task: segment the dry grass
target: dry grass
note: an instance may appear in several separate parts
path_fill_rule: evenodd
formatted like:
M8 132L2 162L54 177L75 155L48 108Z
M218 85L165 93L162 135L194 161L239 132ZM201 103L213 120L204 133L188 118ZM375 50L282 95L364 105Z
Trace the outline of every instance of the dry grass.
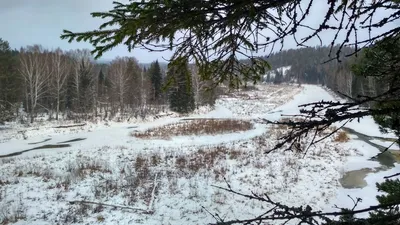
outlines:
M245 155L245 152L233 149L228 148L224 146L216 146L214 147L207 147L201 148L194 152L188 155L183 155L176 158L174 163L174 167L176 168L187 177L191 177L203 171L212 171L214 175L214 178L218 180L223 178L227 172L223 165L222 167L220 163L228 159L231 160L239 159Z
M11 184L11 182L7 180L2 181L4 180L0 180L0 187L3 186Z
M105 220L105 219L102 215L98 215L100 216L97 216L97 221L100 222L104 222Z
M73 162L71 160L67 166L67 170L70 174L73 179L80 178L84 178L89 175L91 175L94 173L112 173L108 164L107 161L101 161L97 159L91 158L83 158Z
M138 138L157 138L168 139L173 136L192 135L210 135L221 134L225 133L232 132L246 131L252 129L252 123L248 121L228 119L196 119L194 120L167 125L150 129L143 132L133 133L132 135Z
M0 224L4 225L9 224L15 223L21 220L25 220L26 218L26 214L27 208L23 206L22 202L20 201L16 201L12 203L0 206Z
M339 142L343 143L349 141L350 138L349 137L347 133L348 132L343 131L339 131L334 140L335 142Z

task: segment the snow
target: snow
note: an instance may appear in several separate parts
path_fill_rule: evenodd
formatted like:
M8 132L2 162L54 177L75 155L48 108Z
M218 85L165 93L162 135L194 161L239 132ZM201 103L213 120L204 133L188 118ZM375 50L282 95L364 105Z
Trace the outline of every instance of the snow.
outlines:
M231 118L233 117L233 113L228 109L221 106L222 105L217 105L214 110L213 110L205 115L203 118Z
M280 119L282 115L287 116L289 116L299 114L299 110L298 106L308 103L321 101L322 100L332 100L333 98L330 94L320 87L319 86L309 85L303 85L303 87L302 91L298 94L294 96L293 100L276 108L269 114L264 117L272 121L275 121Z
M216 221L204 209L230 219L249 218L263 213L268 206L241 198L217 189L212 185L225 187L224 177L234 189L245 192L266 193L275 201L293 206L310 205L316 210L330 209L336 202L341 206L347 206L347 194L371 197L362 204L374 203L376 189L375 182L382 179L382 175L398 171L398 166L387 171L369 174L366 178L368 186L362 189L342 189L338 181L344 171L379 167L379 163L367 160L379 151L373 147L356 139L344 144L334 143L330 137L314 147L304 156L298 153L278 151L267 154L263 153L272 147L282 132L281 128L257 123L258 117L276 121L284 115L291 115L299 113L297 106L305 103L335 99L333 95L319 86L305 85L301 87L286 85L262 85L256 90L225 95L218 99L215 108L203 108L192 114L181 118L174 114L149 121L89 123L85 126L72 128L54 128L54 124L30 127L12 127L0 131L0 155L14 153L44 145L55 144L78 138L85 138L85 140L69 143L71 147L32 150L19 156L5 158L0 161L0 211L14 215L18 208L27 217L14 224L137 224L205 224ZM176 136L169 139L141 139L133 137L131 133L178 122L190 118L226 118L253 121L253 128L247 131L214 135L186 136ZM115 205L132 207L152 211L148 214L109 207L96 210L94 206L90 210L80 205L69 205L69 201L80 200L98 202ZM358 130L375 129L376 125L362 119L362 125L350 125ZM46 139L51 139L43 143L32 144ZM18 131L24 132L26 139Z
M280 74L281 72L283 76L286 76L288 71L291 69L291 66L283 66L285 67L280 67L276 69ZM269 72L270 78L271 79L272 79L276 76L275 71L274 69L273 71L269 71L267 74L263 76L264 80L266 80L268 76L268 74Z
M384 177L392 175L400 172L400 166L396 166L388 170L380 172L374 172L370 173L366 176L365 181L367 182L367 186L363 188L347 189L340 188L337 193L337 199L333 203L341 207L346 208L353 208L354 204L351 198L355 199L359 197L363 199L355 209L359 209L368 208L369 206L373 206L379 204L376 198L377 195L381 195L382 193L378 191L376 187L376 183L380 183L384 181ZM363 217L367 217L369 213L363 213L356 216ZM328 206L327 210L333 211L338 210Z
M379 137L396 138L396 135L393 133L389 133L385 134L380 131L379 126L379 125L375 123L375 122L371 116L368 116L361 118L359 123L356 119L350 122L345 126L363 134L370 136Z
M385 141L377 139L373 139L370 141L381 146L386 147L384 148L389 148L391 150L400 150L400 148L398 144L397 143L393 143L393 141Z

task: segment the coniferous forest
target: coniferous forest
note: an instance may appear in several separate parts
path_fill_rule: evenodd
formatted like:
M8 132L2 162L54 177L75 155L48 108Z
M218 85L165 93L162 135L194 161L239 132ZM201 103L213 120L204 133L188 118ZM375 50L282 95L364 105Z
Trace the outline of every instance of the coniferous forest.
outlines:
M384 88L378 80L372 76L367 76L356 75L354 67L358 64L361 58L363 58L363 52L346 58L346 55L353 53L354 49L345 46L341 51L340 61L336 60L332 60L329 56L331 51L331 56L335 57L334 53L338 51L339 46L331 48L323 45L323 47L314 47L284 50L280 52L272 54L268 57L265 57L272 66L272 70L278 75L273 78L265 79L268 82L280 83L281 82L294 82L308 84L316 84L325 86L332 90L340 93L348 97L367 96L365 95L374 96ZM291 67L284 78L280 78L280 72L276 69L287 66Z

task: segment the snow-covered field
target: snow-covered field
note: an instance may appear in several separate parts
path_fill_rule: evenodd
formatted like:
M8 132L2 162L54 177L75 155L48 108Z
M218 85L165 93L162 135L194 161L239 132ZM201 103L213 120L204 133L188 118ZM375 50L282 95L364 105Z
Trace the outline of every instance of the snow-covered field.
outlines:
M277 151L267 154L263 153L272 147L285 128L257 123L259 117L278 121L282 114L296 114L298 104L333 98L330 94L318 86L267 86L258 86L258 90L235 93L220 98L213 110L203 110L183 118L172 115L151 121L133 121L121 123L101 123L69 128L56 128L50 124L25 129L21 127L0 130L0 155L13 154L45 145L49 148L31 150L16 156L0 159L0 223L5 221L17 224L206 224L216 221L208 212L217 213L226 220L251 218L264 212L269 206L222 191L214 186L226 187L226 181L236 190L244 192L266 193L275 201L294 206L309 205L316 210L328 209L335 203L340 204L348 193L355 194L376 193L375 189L355 191L341 188L338 181L345 170L360 169L370 155L376 153L375 149L368 151L360 147L355 140L342 144L334 142L333 138L327 139L311 149L305 157L301 153ZM132 133L179 122L189 118L225 118L250 121L254 124L250 130L240 132L191 136L182 135L164 139L145 139L135 138ZM368 184L375 180L376 173L366 177ZM376 124L370 125L369 130L377 129ZM63 148L54 148L55 145L64 145ZM358 129L356 124L350 128Z

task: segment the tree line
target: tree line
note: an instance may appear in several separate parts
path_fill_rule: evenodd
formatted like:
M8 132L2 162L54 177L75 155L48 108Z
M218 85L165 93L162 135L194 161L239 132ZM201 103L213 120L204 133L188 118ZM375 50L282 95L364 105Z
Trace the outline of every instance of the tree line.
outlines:
M356 72L356 67L363 55L363 50L356 56L345 57L356 50L350 47L344 47L341 49L340 60L330 60L329 53L339 51L339 46L334 46L331 50L331 46L319 46L317 47L309 47L305 48L284 50L264 57L271 65L276 76L272 77L267 76L264 81L269 82L279 83L284 82L295 82L309 84L314 84L323 85L333 90L352 98L357 98L357 96L374 96L380 93L383 89L382 82L380 82L373 76L363 76ZM287 66L291 67L284 77L282 72L278 69Z
M147 67L141 66L135 57L119 57L108 63L99 63L94 60L89 50L85 49L66 51L59 49L50 50L38 45L24 47L19 50L12 50L7 41L0 39L0 122L9 121L18 118L23 122L34 122L40 115L49 120L69 119L78 121L98 118L103 119L128 119L132 117L141 118L164 111L169 107L174 111L181 113L186 113L194 110L197 105L212 104L215 98L206 97L210 91L206 87L207 82L201 81L194 66L190 65L186 62L181 65L168 65L168 74L162 70L157 60Z

